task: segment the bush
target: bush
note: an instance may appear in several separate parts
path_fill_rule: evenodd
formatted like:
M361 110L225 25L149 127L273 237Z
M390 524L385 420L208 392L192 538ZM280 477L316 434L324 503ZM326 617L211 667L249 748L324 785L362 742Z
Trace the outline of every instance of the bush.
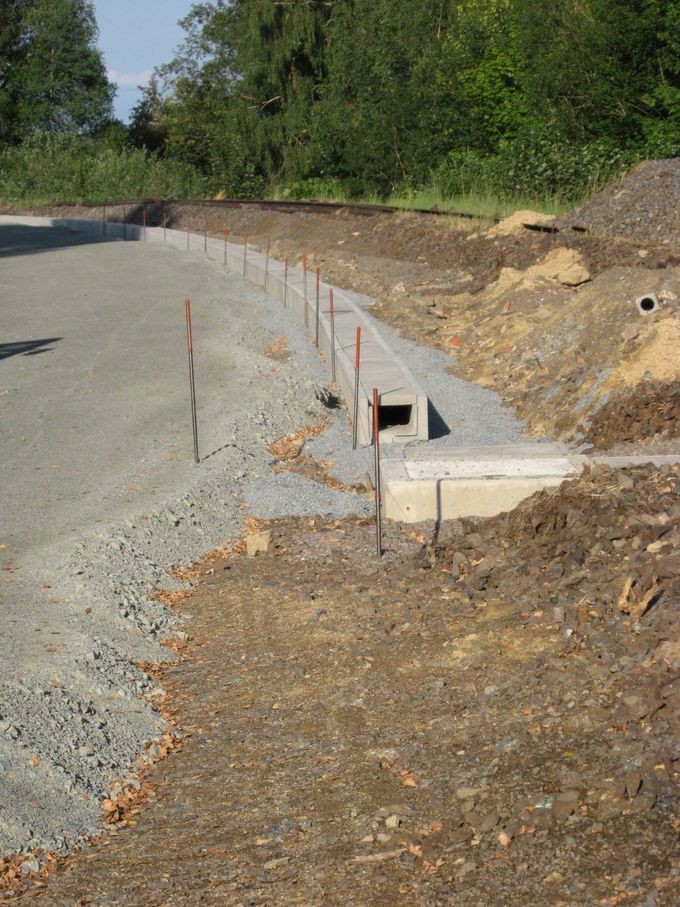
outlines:
M187 164L129 147L115 147L114 143L75 136L49 135L32 137L20 146L0 150L0 199L17 203L31 203L59 201L85 201L92 202L128 198L157 197L197 197L204 193L204 178L196 169Z
M680 147L667 139L624 149L611 140L600 139L578 144L548 133L528 133L509 142L493 155L485 155L476 151L451 152L432 172L432 185L444 198L465 195L495 195L500 199L524 198L551 199L564 203L575 203L622 175L636 163L643 159L672 156L680 152Z
M342 201L353 198L357 198L363 195L363 187L358 181L333 178L310 178L291 183L287 185L279 191L280 198L294 200L316 199L332 201L337 200Z

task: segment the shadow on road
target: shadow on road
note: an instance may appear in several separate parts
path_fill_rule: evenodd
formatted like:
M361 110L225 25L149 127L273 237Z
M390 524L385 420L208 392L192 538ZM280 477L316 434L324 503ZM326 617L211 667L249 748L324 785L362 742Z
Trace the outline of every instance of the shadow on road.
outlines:
M0 360L6 359L18 355L31 356L51 351L53 347L49 345L57 343L63 338L48 338L46 339L0 343Z
M93 234L79 233L72 232L62 227L16 225L12 224L0 224L0 258L5 258L46 252L65 247L105 242L116 241L113 237Z

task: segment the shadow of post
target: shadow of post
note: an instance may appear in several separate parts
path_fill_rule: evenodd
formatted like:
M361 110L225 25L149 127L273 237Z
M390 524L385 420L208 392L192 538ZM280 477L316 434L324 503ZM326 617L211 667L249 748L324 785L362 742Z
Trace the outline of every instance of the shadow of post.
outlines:
M0 343L0 360L6 359L18 355L29 356L51 351L54 348L49 345L59 342L62 338L58 337L38 340L20 341L4 343Z

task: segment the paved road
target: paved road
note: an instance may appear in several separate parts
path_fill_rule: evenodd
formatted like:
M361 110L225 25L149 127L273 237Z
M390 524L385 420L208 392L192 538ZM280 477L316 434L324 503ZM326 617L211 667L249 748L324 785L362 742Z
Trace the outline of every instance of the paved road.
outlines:
M14 558L100 521L110 522L135 502L135 509L172 483L184 483L192 471L183 299L192 296L195 324L198 393L201 410L201 448L206 453L223 445L221 414L240 405L241 372L228 357L224 340L230 330L225 281L217 268L196 255L180 255L166 248L119 242L93 241L58 229L11 226L0 224L0 403L2 427L0 467L2 559Z

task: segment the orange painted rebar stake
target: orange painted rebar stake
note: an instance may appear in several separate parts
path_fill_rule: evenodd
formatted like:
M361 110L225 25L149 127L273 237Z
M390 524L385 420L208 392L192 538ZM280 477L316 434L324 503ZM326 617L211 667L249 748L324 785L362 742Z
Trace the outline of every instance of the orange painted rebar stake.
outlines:
M355 373L354 396L353 419L353 449L356 450L358 443L358 420L359 400L360 378L360 364L361 342L361 328L359 325L356 329L355 352Z
M335 340L335 323L334 300L333 288L331 286L329 293L329 311L330 319L331 367L332 383L336 384L336 363Z
M308 327L308 303L307 280L307 254L305 250L303 253L303 283L304 305L304 321L305 327Z
M187 338L189 369L189 375L192 417L192 422L194 449L194 457L196 465L200 462L199 455L197 423L196 402L193 351L191 314L191 301L187 297L185 304L187 331Z
M244 245L243 268L243 277L246 278L247 269L247 261L248 239L248 235L249 234L245 233L244 238Z
M284 299L283 301L284 307L287 307L288 301L288 276L289 260L287 255L284 260Z
M383 553L382 540L381 495L380 456L379 431L379 395L378 390L374 388L372 393L373 407L373 431L375 470L375 498L376 520L376 530L377 552L380 558Z
M319 331L320 309L320 268L316 267L316 286L315 309L315 344L318 349L319 346Z
M271 241L269 236L267 240L266 251L265 273L264 282L264 287L266 293L269 289L269 266L271 245Z

